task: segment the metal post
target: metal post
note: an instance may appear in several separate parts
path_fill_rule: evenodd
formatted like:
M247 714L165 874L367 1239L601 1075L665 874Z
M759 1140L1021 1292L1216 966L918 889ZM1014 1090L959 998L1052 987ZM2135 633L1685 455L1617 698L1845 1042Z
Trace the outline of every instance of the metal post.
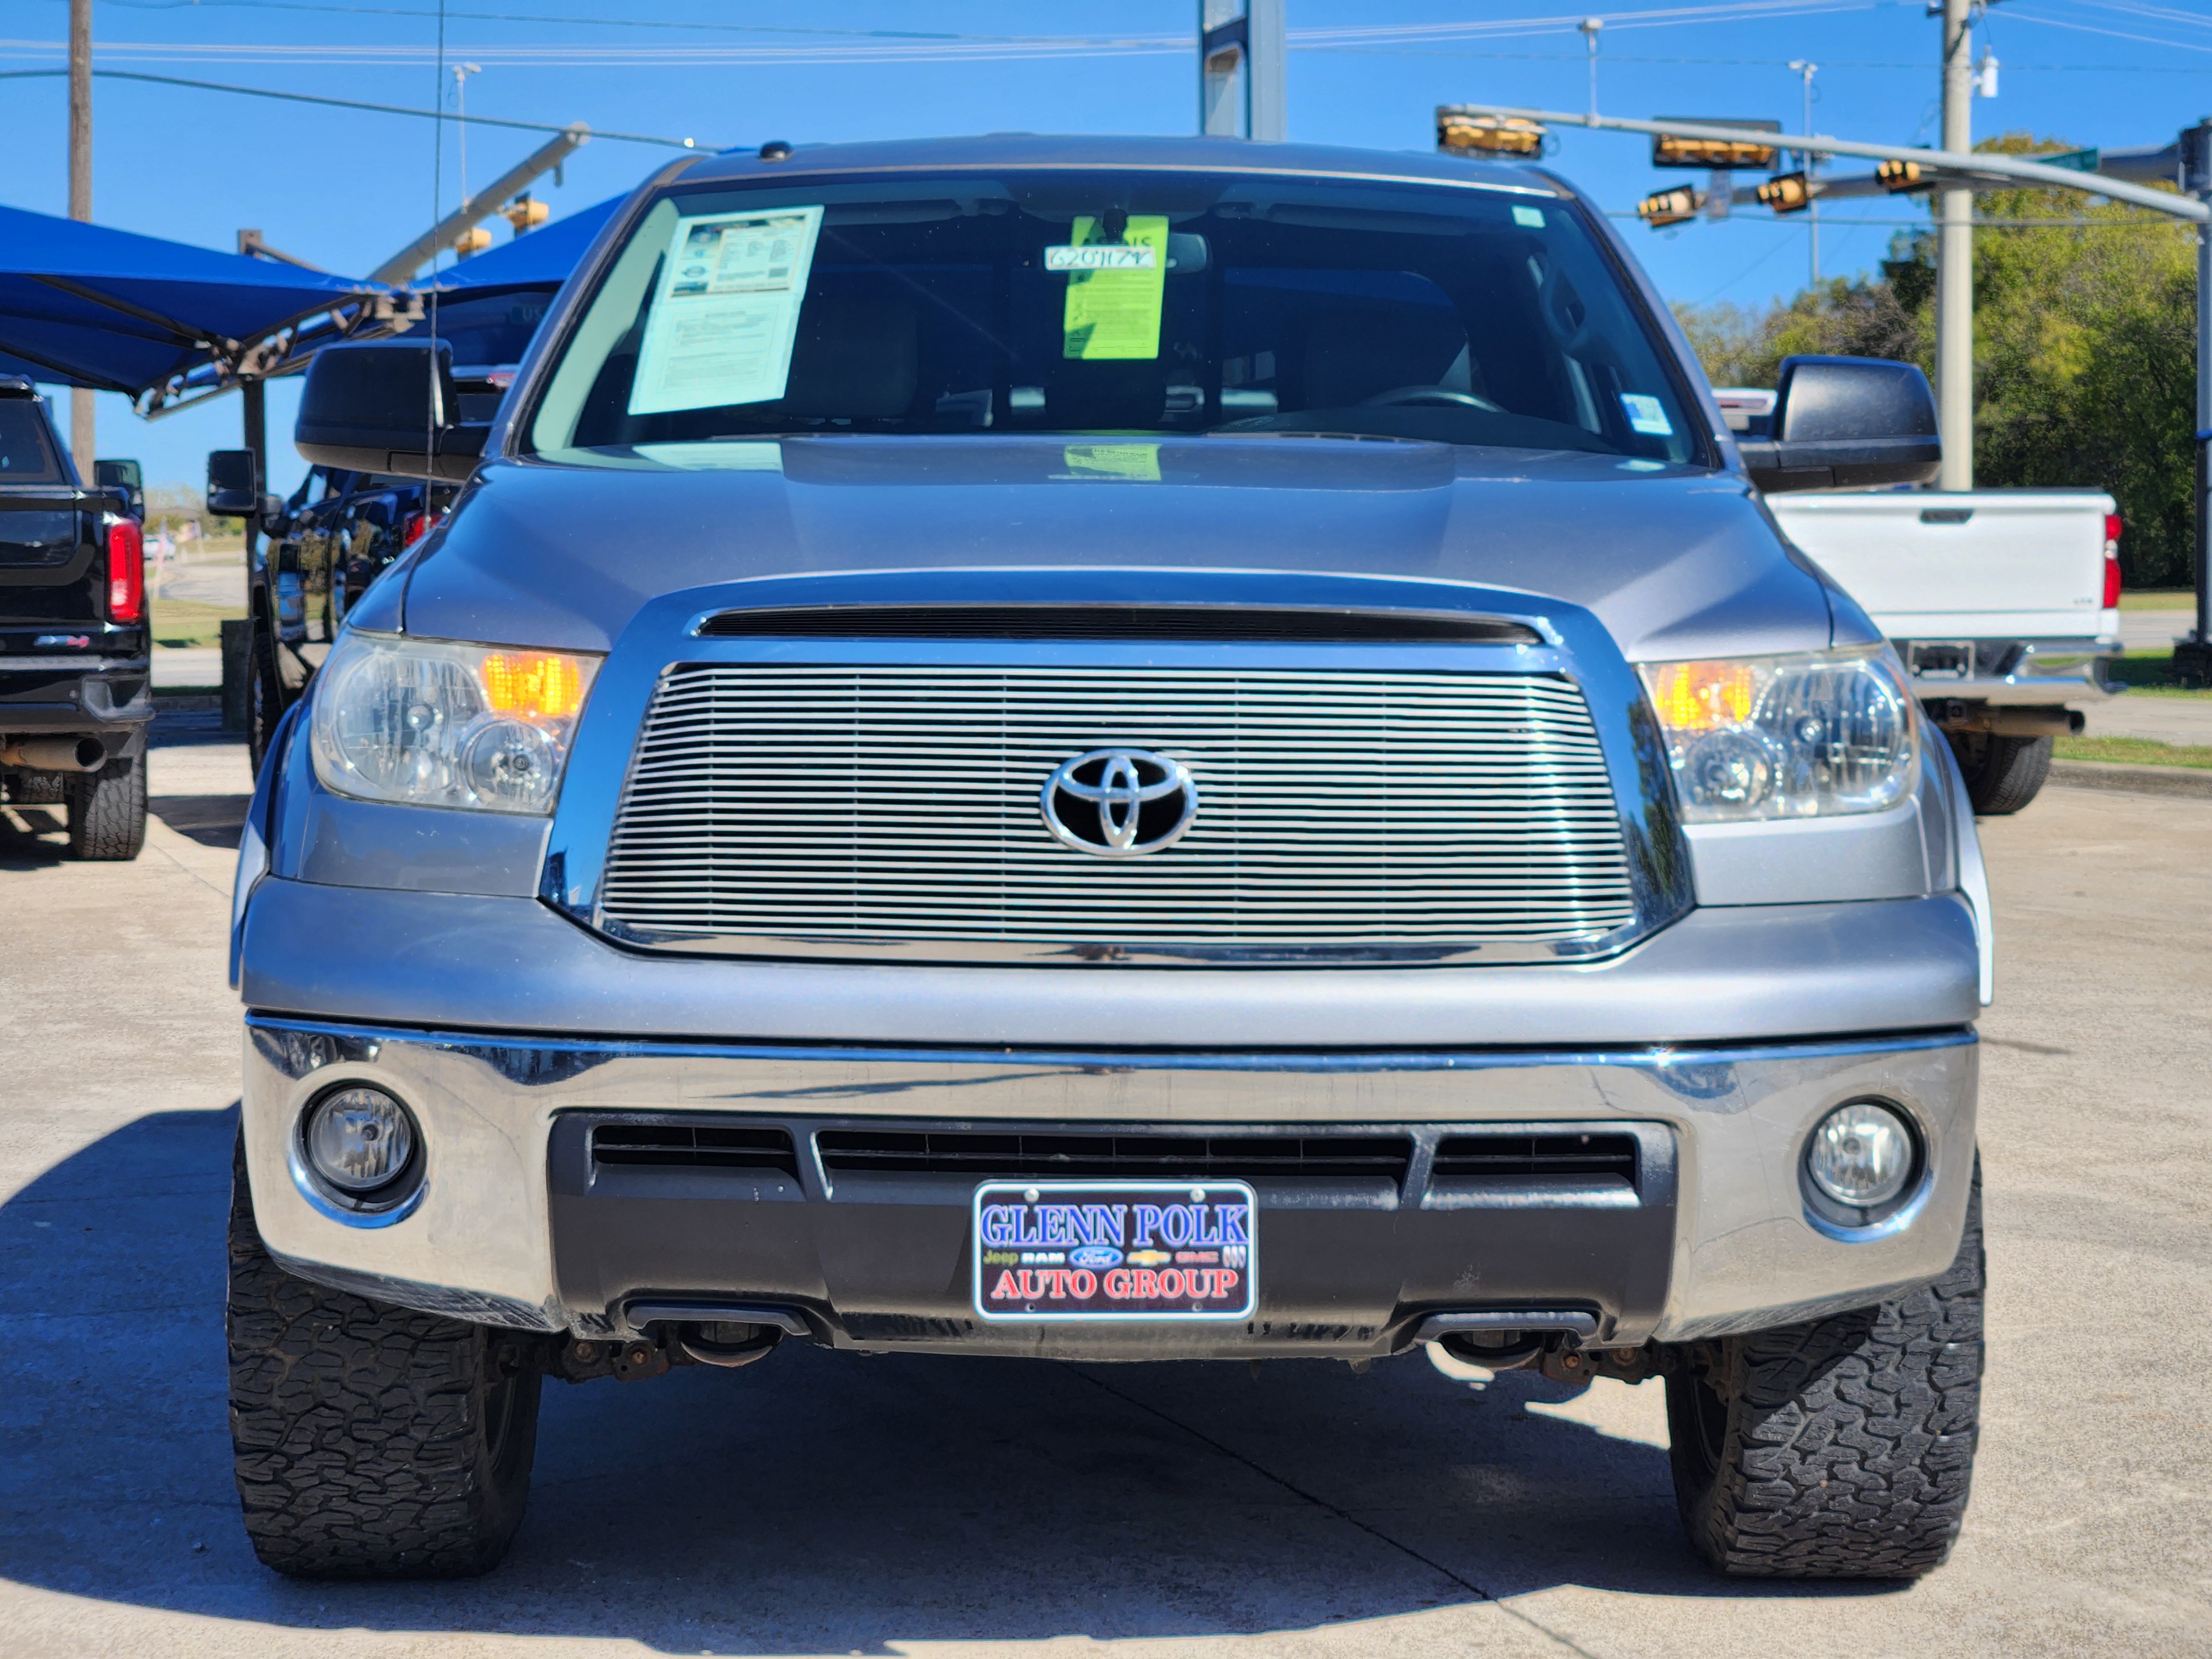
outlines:
M1938 488L1961 492L1972 489L1973 403L1972 194L1968 189L1947 189L1940 192L1937 303L1937 385L1942 456ZM1971 19L1969 0L1943 0L1942 149L1956 153L1972 149Z
M2197 349L2194 491L2194 533L2195 629L2188 640L2176 641L2173 665L2178 678L2200 684L2212 684L2212 221L2197 226ZM2199 200L2212 203L2212 117L2179 134L2181 187Z
M1287 44L1284 0L1247 0L1249 64L1247 70L1248 136L1255 141L1281 143L1287 138L1286 84Z
M70 0L69 27L69 217L76 222L89 222L92 216L92 0ZM88 483L93 478L97 445L94 392L79 386L71 392L71 449L81 474Z
M1587 47L1589 92L1589 115L1594 124L1599 112L1598 66L1599 34L1605 24L1601 18L1586 17L1577 27L1585 38Z
M1810 284L1816 289L1820 280L1818 196L1813 188L1819 157L1810 150L1799 152L1807 179L1809 242L1808 257ZM1803 131L1808 137L1813 134L1814 78L1820 66L1808 60L1793 60L1788 67L1802 75L1803 85Z
M1249 73L1249 22L1242 0L1199 0L1200 60L1200 132L1202 136L1244 137Z

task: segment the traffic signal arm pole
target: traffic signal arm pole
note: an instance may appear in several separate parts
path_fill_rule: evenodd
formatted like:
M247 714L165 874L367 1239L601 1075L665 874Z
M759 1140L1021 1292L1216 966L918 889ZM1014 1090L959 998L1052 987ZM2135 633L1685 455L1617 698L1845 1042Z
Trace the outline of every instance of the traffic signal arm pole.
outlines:
M2198 199L2105 176L2036 163L2021 158L1990 153L1948 151L1863 143L1817 135L1789 135L1777 142L1787 149L1875 160L1910 161L1927 168L1987 180L2063 188L2124 202L2179 219L2202 222L2212 218L2212 209ZM1744 139L1743 130L1679 122L1640 120L1481 103L1449 106L1450 112L1516 118L1559 128L1582 127L1645 134L1664 134L1738 143Z

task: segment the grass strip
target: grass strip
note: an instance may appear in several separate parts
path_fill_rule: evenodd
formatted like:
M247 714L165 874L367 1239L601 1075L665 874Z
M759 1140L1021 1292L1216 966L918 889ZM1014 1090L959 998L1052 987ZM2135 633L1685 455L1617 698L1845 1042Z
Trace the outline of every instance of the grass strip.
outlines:
M243 605L229 605L155 597L149 601L155 642L159 647L191 648L220 644L220 625L222 621L244 616Z
M2119 608L2124 611L2145 611L2193 612L2195 602L2193 589L2150 590L2124 592L2121 596Z
M2212 745L2172 745L2145 738L2125 737L2057 737L2054 741L2054 755L2057 759L2212 769Z

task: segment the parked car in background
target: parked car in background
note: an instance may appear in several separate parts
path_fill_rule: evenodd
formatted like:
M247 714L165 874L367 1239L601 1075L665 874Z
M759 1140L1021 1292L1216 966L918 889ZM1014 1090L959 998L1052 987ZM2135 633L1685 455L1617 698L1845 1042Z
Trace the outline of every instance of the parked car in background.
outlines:
M289 499L264 498L250 451L216 451L210 455L209 501L216 510L256 514L256 533L249 534L249 623L246 725L251 763L258 770L276 724L311 681L349 610L386 568L433 526L456 494L457 483L346 467L313 466ZM544 314L550 292L528 289L445 302L416 329L445 343L453 357L455 413L472 422L489 422Z
M465 418L447 347L405 339L327 349L307 374L295 440L316 465L466 481L447 514L369 586L271 744L242 842L233 953L247 1037L229 1253L229 1401L246 1529L264 1563L303 1577L471 1574L497 1561L523 1516L542 1382L753 1364L793 1339L840 1351L1101 1360L1387 1358L1441 1346L1458 1364L1664 1382L1680 1514L1696 1550L1731 1574L1909 1578L1945 1559L1968 1498L1982 1355L1975 1020L1992 987L1989 903L1966 787L1880 629L1773 526L1762 487L1927 480L1940 459L1927 382L1895 363L1801 363L1802 433L1739 450L1667 309L1596 204L1543 170L1285 143L1009 136L703 156L664 168L614 216L488 423Z
M1899 652L1924 711L1953 745L1978 813L2000 815L2020 811L2035 797L2048 775L2055 736L2083 730L2084 713L2124 689L2105 680L2104 664L2119 654L2120 523L2112 498L2100 491L2002 489L1956 492L1897 489L1778 495L1771 505L1784 532L1858 600ZM1766 436L1776 392L1729 387L1715 394L1732 428L1753 440Z
M132 860L143 848L147 811L145 731L153 714L141 529L124 490L84 485L31 381L0 374L0 789L9 804L64 806L70 857L88 860Z

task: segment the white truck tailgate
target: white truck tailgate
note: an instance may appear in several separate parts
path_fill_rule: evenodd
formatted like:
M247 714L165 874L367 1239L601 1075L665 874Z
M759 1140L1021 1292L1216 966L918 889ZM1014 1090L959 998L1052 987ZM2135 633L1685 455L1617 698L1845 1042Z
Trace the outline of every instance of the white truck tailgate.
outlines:
M2103 611L2106 515L2115 508L2103 492L2079 490L1995 490L1954 494L1925 491L1793 494L1769 497L1769 505L1790 538L1852 594L1890 639L2090 639L2118 636L2118 611Z

